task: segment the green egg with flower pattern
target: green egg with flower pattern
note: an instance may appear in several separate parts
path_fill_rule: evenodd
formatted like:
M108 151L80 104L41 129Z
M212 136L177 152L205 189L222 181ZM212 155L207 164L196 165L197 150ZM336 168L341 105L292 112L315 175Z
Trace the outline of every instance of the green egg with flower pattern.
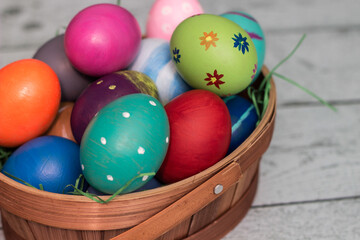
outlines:
M121 193L131 192L143 186L153 177L160 167L165 157L168 148L169 140L169 122L164 108L158 100L151 96L139 93L123 96L105 106L98 113L91 121L87 127L82 139L80 149L80 158L82 170L86 179L91 186L100 191L109 194L113 194L122 189Z
M209 14L201 14L186 19L177 26L171 38L170 44L172 57L178 72L188 84L194 88L203 89L213 92L222 97L236 94L247 88L250 84L255 76L257 69L257 56L255 47L250 37L246 31L237 24L232 21L221 16Z

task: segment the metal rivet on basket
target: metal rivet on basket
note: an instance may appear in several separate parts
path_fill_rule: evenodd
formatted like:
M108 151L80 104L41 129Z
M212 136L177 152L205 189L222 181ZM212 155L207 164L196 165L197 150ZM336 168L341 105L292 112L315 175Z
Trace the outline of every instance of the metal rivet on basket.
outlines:
M219 184L215 186L214 191L214 192L216 195L221 193L223 190L223 185Z

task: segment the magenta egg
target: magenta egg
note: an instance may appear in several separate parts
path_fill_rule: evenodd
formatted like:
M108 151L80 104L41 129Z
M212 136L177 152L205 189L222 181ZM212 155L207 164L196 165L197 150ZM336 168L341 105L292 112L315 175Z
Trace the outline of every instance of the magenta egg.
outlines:
M76 14L67 27L65 34L65 50L68 57L73 66L78 70L83 73L90 76L100 76L126 68L135 58L139 50L141 39L141 29L135 17L127 10L117 5L111 4L97 4L86 8Z

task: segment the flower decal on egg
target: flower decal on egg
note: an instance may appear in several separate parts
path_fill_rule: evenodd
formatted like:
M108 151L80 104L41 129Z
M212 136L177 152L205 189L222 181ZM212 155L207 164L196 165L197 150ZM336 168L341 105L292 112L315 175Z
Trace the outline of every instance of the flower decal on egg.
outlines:
M216 47L216 43L214 43L220 39L218 38L217 37L217 33L215 33L212 31L209 33L204 32L203 35L205 36L202 36L199 38L201 41L200 45L205 45L205 50L208 50L210 46Z
M216 69L215 69L213 74L207 73L206 73L208 77L203 80L208 81L207 86L215 85L218 89L220 89L220 85L225 83L225 82L220 80L223 76L224 78L224 74L220 74L220 75L218 74Z
M246 37L242 37L241 33L237 34L239 35L234 34L234 38L232 38L234 41L234 46L232 47L237 48L240 52L241 50L244 55L246 51L249 52L249 47L248 49L249 44Z
M176 63L180 63L181 54L180 56L179 52L180 50L176 48L172 50L173 54L173 58L175 62Z
M257 64L254 64L253 75L251 77L252 81L253 80L256 74L258 66L257 68Z

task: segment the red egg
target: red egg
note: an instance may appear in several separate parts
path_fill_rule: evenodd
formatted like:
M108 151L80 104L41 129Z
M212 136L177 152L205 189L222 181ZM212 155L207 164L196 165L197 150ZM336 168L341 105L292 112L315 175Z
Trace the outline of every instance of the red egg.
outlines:
M187 178L200 172L215 164L226 155L230 143L231 135L231 120L229 112L223 100L218 96L210 91L197 89L186 92L174 99L165 106L170 125L170 143L166 157L160 169L157 174L157 178L166 183L172 183Z

